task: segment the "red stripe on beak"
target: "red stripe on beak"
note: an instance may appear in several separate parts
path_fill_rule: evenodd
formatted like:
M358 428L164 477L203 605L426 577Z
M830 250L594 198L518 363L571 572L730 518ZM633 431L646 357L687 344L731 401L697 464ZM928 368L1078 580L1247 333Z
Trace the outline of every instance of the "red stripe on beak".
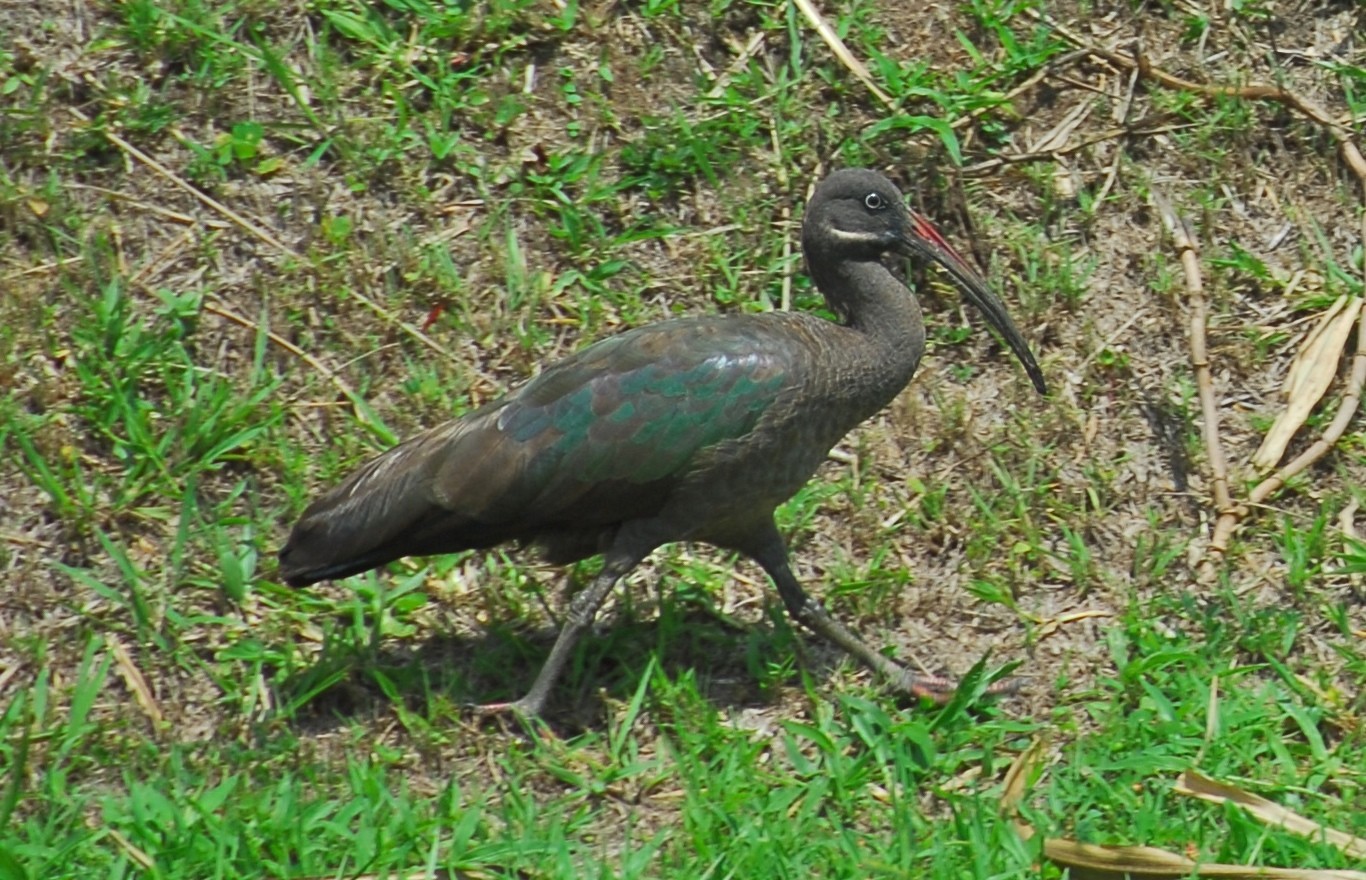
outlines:
M913 233L918 237L931 245L956 262L961 269L974 276L979 276L978 272L960 255L928 220L911 210L910 215L913 222Z

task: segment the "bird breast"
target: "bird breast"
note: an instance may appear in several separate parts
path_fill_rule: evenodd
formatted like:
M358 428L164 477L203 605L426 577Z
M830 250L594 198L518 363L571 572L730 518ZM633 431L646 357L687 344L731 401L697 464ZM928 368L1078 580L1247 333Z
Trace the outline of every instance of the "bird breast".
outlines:
M893 399L913 375L916 357L902 363L858 331L802 314L767 315L785 324L785 336L805 351L796 361L807 366L788 377L792 380L745 437L724 441L710 450L677 493L674 506L680 510L680 520L702 522L704 518L691 516L695 508L710 511L707 527L693 537L725 544L724 533L719 539L714 536L762 514L766 517L810 480L837 442ZM730 522L721 511L732 511L735 522Z

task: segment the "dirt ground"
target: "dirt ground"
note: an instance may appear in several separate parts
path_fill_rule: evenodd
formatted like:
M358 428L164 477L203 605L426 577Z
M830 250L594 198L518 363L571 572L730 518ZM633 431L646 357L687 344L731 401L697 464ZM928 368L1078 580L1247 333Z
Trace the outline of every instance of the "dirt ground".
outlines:
M1339 604L1366 629L1359 591L1349 578L1319 578L1311 597L1288 590L1280 534L1325 519L1350 526L1364 476L1358 433L1246 518L1214 587L1195 578L1216 515L1188 339L1191 301L1153 193L1168 197L1187 221L1204 255L1211 366L1223 440L1239 498L1254 475L1246 463L1282 402L1281 385L1303 334L1332 299L1361 268L1360 191L1326 129L1277 104L1185 94L1080 46L1097 46L1197 83L1277 83L1342 117L1349 109L1334 65L1362 65L1356 3L1267 3L1264 19L1230 15L1227 4L1056 2L1047 13L1074 48L1008 83L1012 105L959 128L964 167L954 171L933 132L875 144L870 158L991 271L1043 365L1051 392L1038 399L1014 361L945 288L921 287L927 314L941 328L973 327L966 343L931 328L931 349L907 392L844 442L816 481L839 484L791 526L797 575L872 639L929 671L963 674L989 650L993 661L1021 660L1022 691L1009 710L1037 717L1089 690L1111 661L1106 627L1146 597L1228 589L1251 607ZM665 25L622 4L602 3L579 29L511 33L490 97L521 89L528 61L539 69L526 112L480 147L489 178L476 182L450 163L393 161L361 189L330 165L287 159L278 173L197 180L188 143L213 143L232 119L299 120L292 98L264 79L259 91L196 89L177 76L177 59L92 42L116 17L105 3L3 4L9 74L48 70L46 121L8 127L0 208L0 392L34 449L112 481L127 468L108 437L90 433L90 389L74 362L74 322L101 293L92 261L131 279L150 321L158 291L212 290L187 344L202 368L239 379L251 370L260 325L278 334L262 355L288 411L267 448L201 479L202 509L239 517L260 564L236 626L208 632L193 653L207 659L248 630L312 648L305 604L282 619L271 559L301 501L386 441L366 435L333 376L355 390L398 436L449 417L452 401L485 401L587 339L664 317L739 307L712 294L724 283L708 250L717 235L763 256L780 228L792 244L809 184L842 161L838 145L884 115L856 80L801 86L813 107L839 106L795 153L800 177L768 154L741 155L721 178L669 193L622 191L591 209L609 231L648 211L695 235L649 239L619 250L639 300L582 305L553 293L553 280L582 264L535 209L497 201L502 183L545 162L583 111L561 101L565 81L599 83L589 97L615 120L592 133L607 156L647 140L650 116L671 105L703 122L695 84L724 74L757 33L757 14L737 6L715 20L699 12ZM95 502L93 515L66 513L38 481L12 427L0 463L0 570L10 587L0 605L0 703L41 669L69 683L84 662L82 633L101 628L121 638L179 741L241 736L275 707L268 687L249 718L223 697L210 662L190 666L137 641L113 589L126 575L98 535L116 535L125 561L166 594L156 612L185 618L230 613L204 590L180 590L168 565L179 521L172 499ZM604 612L597 674L555 697L555 714L570 730L596 724L599 690L653 648L658 602L693 572L725 584L711 600L727 623L684 602L700 633L666 648L665 668L699 667L718 706L738 723L759 726L802 711L801 685L764 693L736 648L748 628L766 629L777 605L758 571L702 548L680 548L654 560ZM502 638L508 628L552 631L534 591L497 587L498 579L532 571L555 607L562 601L557 570L475 559L445 567L423 586L434 601L410 619L417 631L386 642L386 663L412 662L502 696L508 663L525 684L536 669ZM887 55L953 71L975 63L955 30L993 46L956 4L885 4L870 7ZM344 748L333 715L371 718L376 741L408 736L373 687L337 685L295 722L319 754ZM799 653L821 688L844 688L872 678L808 636ZM117 111L147 88L186 111L171 127L130 131ZM413 773L437 776L498 746L472 721L437 762ZM125 693L96 707L125 734L150 723L128 674ZM754 270L736 283L736 299L768 296L782 271ZM293 7L256 14L263 27L307 29L309 14ZM518 256L484 224L497 211L516 232ZM634 77L631 58L662 46L654 77ZM509 302L509 272L524 272L532 307ZM347 248L329 251L327 222L348 217ZM459 284L444 283L427 254L442 245ZM771 32L756 52L778 66L788 48ZM364 67L341 72L338 87L364 94ZM1341 668L1310 636L1301 660ZM807 29L805 50L835 71L826 47ZM1007 586L1011 601L983 602L982 583ZM341 124L365 142L366 106ZM89 120L122 119L109 140ZM1210 22L1205 38L1189 39L1194 19ZM612 63L611 84L584 71ZM828 587L840 579L866 582L864 591ZM319 589L341 604L347 586ZM1301 431L1291 456L1313 442Z

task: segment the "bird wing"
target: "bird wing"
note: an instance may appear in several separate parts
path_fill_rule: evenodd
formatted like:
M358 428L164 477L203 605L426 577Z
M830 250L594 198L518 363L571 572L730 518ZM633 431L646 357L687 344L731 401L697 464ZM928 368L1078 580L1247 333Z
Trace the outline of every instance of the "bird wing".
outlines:
M552 366L517 391L446 424L417 435L367 463L304 511L280 556L282 577L289 583L304 584L366 570L403 556L455 552L517 539L534 540L555 533L591 534L595 529L658 512L679 483L727 446L739 443L798 377L801 360L789 335L775 331L775 316L683 319L653 325L601 341Z
M551 367L516 392L450 448L434 482L444 502L486 522L615 522L659 509L670 488L701 464L710 449L745 437L792 380L795 359L789 347L778 344L763 321L727 319L675 320L606 339ZM476 462L494 466L491 472Z

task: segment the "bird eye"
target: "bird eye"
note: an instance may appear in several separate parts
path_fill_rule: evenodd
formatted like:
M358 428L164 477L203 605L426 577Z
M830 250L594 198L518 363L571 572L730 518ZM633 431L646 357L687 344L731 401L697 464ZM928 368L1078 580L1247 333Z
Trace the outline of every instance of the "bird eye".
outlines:
M864 203L867 208L875 211L884 209L887 203L881 195L875 192L865 195Z

